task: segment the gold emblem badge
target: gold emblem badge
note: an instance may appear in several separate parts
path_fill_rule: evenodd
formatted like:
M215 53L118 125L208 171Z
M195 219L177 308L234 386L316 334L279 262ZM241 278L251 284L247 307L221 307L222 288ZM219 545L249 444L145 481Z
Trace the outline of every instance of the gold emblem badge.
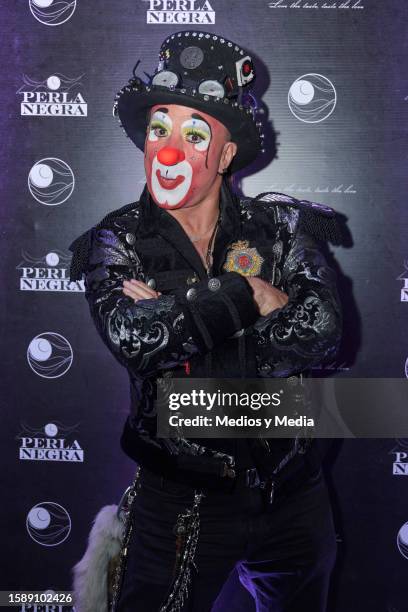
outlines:
M264 260L255 247L249 248L249 241L245 240L246 241L241 240L232 244L228 253L223 269L226 271L234 271L244 276L255 276L260 273L262 264Z

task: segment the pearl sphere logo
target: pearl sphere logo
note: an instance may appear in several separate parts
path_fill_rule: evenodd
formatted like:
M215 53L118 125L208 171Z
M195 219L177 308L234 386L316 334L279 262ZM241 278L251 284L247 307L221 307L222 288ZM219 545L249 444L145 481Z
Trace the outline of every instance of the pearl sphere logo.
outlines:
M73 357L73 353L71 345L62 335L52 332L44 332L35 337L30 343L27 352L27 359L31 369L38 375L42 377L51 379L60 377L66 373L72 365Z
M35 163L30 170L28 177L28 187L31 194L39 203L50 206L60 205L70 197L73 191L75 183L74 175L72 169L62 160L55 158L44 158Z
M288 95L288 104L291 111L294 116L301 121L308 123L318 123L328 118L334 110L336 105L337 97L333 83L327 78L319 74L313 73L309 73L300 77L291 85Z
M47 80L47 87L51 90L56 91L60 88L61 84L61 81L59 77L55 75L51 75Z
M66 540L71 530L71 520L69 515L65 508L54 502L47 501L39 503L30 510L27 516L26 523L27 530L31 538L36 542L44 546L57 546Z
M405 362L405 375L407 379L408 377L408 357Z
M60 259L57 253L54 252L50 252L46 255L45 260L48 266L53 267L57 266L59 263Z
M408 560L408 522L401 527L401 528L398 534L397 539L397 545L399 550L403 557L407 558Z
M52 26L60 25L68 21L74 12L76 7L76 0L29 0L29 5L32 15L40 22L45 25Z
M44 427L44 431L46 435L50 437L54 437L57 435L58 431L58 426L53 423L49 423Z

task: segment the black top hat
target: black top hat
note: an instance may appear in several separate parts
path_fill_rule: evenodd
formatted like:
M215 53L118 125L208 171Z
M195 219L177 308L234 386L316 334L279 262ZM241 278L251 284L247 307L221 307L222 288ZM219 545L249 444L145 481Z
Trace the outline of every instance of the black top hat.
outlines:
M231 164L231 172L239 170L254 160L262 148L261 122L256 120L257 103L248 86L254 81L255 71L252 59L246 51L234 43L220 36L204 32L182 31L172 35L164 41L160 50L158 67L154 75L146 83L135 74L137 63L133 71L134 76L129 81L116 95L113 110L114 115L118 117L120 125L139 149L144 150L149 108L156 104L178 104L201 110L216 118L226 126L231 134L231 139L238 144L238 151Z

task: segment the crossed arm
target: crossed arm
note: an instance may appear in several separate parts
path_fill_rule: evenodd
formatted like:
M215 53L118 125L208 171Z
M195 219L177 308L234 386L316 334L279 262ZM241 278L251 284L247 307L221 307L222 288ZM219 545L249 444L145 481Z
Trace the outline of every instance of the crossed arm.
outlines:
M253 297L252 290L245 278L234 272L228 272L219 276L220 288L213 292L208 286L208 279L195 283L196 297L193 301L187 299L184 287L170 295L152 295L153 291L140 281L141 264L132 260L126 244L117 233L109 229L100 229L93 232L87 271L85 275L85 293L93 319L102 339L120 363L131 368L144 378L160 370L172 368L182 363L196 353L204 354L221 343L241 329L249 326L257 320L259 312ZM123 282L133 280L130 286L138 287L138 300L134 300Z
M257 278L245 278L233 271L220 275L221 287L216 292L209 289L205 280L196 284L197 296L191 303L185 298L184 289L169 295L163 295L153 290L135 276L133 263L126 252L127 248L118 235L109 230L103 229L96 232L93 238L88 270L85 277L86 295L94 321L105 344L123 365L132 367L142 376L148 376L160 370L175 367L196 353L204 354L243 328L251 327L247 348L255 353L260 376L286 376L317 364L335 353L341 335L341 313L337 294L334 274L327 264L317 245L311 237L298 231L284 265L280 290Z
M251 337L252 349L255 353L259 375L269 377L283 377L298 373L334 357L340 344L342 329L342 313L336 285L336 276L333 270L328 266L324 257L314 239L308 234L298 231L295 237L289 254L284 263L282 279L282 285L287 292L289 299L285 306L277 309L265 316L261 316L254 325Z
M287 294L259 278L255 277L248 277L247 280L253 291L253 297L259 311L260 315L266 316L274 310L282 307L288 302L288 298ZM162 294L152 289L142 281L134 279L123 281L123 292L135 301L142 299L151 299L159 297Z

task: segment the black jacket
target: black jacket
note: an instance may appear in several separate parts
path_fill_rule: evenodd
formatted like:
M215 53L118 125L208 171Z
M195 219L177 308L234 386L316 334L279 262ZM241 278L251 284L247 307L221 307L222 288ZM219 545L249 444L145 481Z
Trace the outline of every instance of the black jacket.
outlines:
M252 198L237 198L224 180L220 196L221 222L215 240L211 276L219 279L211 284L198 253L180 225L169 213L155 204L145 186L140 200L110 213L100 223L83 234L72 245L71 280L85 275L85 293L95 325L108 348L129 373L131 393L130 413L121 440L123 450L139 463L156 472L197 484L222 481L228 466L248 467L255 462L264 474L270 472L293 445L293 440L212 440L160 439L156 437L156 415L153 409L157 378L165 376L204 378L208 377L227 378L285 377L298 374L334 356L341 335L341 315L334 273L328 266L314 238L339 242L334 210L324 206L272 192ZM234 272L234 246L239 241L247 241L245 245L254 256L252 263L261 269L255 274L290 295L288 304L266 316L260 316L244 271ZM138 278L163 294L157 298L135 302L122 292L123 279Z

